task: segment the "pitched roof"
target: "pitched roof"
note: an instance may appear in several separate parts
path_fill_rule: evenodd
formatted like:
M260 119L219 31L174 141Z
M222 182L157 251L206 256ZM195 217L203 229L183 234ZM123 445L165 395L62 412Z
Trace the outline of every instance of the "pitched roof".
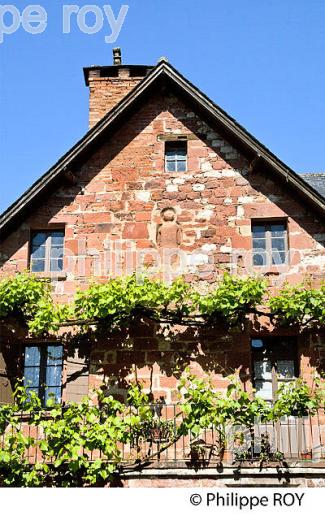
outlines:
M135 110L146 96L163 85L170 85L178 92L208 121L214 126L219 128L230 140L235 142L252 161L257 159L262 162L264 169L269 170L275 173L319 211L325 213L325 198L302 177L297 174L279 159L236 121L185 78L163 58L132 91L124 98L93 127L51 168L38 180L0 216L0 232L2 238L22 219L32 204L36 203L56 185L69 171L73 171L73 167L82 160L110 133L114 132L117 126L124 122L126 117Z
M319 193L324 197L325 197L325 172L320 172L316 173L310 172L312 173L304 173L300 174L303 178L306 181Z

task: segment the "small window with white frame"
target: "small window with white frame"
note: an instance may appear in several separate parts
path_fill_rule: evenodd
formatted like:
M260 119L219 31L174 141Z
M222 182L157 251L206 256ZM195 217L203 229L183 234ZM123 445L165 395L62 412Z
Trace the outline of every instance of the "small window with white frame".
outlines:
M284 265L289 263L288 240L287 223L283 221L266 221L252 222L252 234L253 266L260 267L267 267L279 265Z
M165 144L165 172L183 172L187 171L187 141L183 141L167 141Z
M33 231L31 237L30 262L30 268L31 272L62 272L63 268L64 240L64 230L52 230L50 231Z

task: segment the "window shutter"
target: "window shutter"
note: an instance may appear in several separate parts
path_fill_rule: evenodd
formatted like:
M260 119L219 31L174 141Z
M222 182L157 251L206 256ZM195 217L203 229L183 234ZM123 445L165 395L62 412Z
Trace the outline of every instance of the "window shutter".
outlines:
M68 355L67 360L66 385L66 402L75 402L80 403L83 397L88 396L89 372L89 352L86 352L84 348L82 353L76 349L74 354Z
M11 381L9 375L8 364L7 366L6 357L1 346L0 347L0 403L4 404L8 404L13 403L13 391Z

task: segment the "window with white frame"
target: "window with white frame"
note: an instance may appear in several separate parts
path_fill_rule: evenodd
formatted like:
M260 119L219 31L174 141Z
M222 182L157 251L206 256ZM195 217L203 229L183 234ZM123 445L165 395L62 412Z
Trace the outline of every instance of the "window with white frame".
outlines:
M33 272L61 272L63 268L64 240L64 230L52 230L50 231L34 231L31 236L30 263L30 270Z
M165 144L165 172L185 172L187 169L187 141L167 141Z
M253 265L259 267L265 266L280 265L288 263L288 245L287 226L286 222L252 222Z
M252 366L253 372L253 384L256 391L256 395L268 401L272 401L276 398L276 394L279 384L294 380L298 375L297 351L296 344L296 338L292 337L270 337L268 338L257 338L251 339Z

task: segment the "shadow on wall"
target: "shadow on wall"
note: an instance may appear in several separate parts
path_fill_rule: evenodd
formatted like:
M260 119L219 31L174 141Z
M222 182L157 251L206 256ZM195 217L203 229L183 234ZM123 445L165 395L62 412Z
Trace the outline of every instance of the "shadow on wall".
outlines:
M238 375L246 390L250 390L252 377L250 337L253 330L248 321L243 331L227 329L224 325L204 327L195 327L175 326L170 329L153 324L150 320L139 320L137 325L126 327L100 340L93 348L91 356L90 375L101 379L109 387L109 391L117 396L125 398L126 378L134 373L157 398L161 395L154 381L155 375L165 382L161 386L170 387L173 400L175 402L177 380L185 368L192 365L198 375L209 374L215 387L224 388L229 384L225 379L234 373ZM309 331L298 336L296 330L280 328L274 331L273 335L298 337L298 346L297 351L299 368L307 358L310 370L316 369L321 372L324 368L324 358L319 351L325 344L319 334L315 333L311 348ZM269 329L254 332L255 336L259 334L270 336ZM168 384L166 378L172 378Z
M119 399L125 400L128 377L136 375L157 398L162 395L154 379L159 374L159 386L168 387L173 402L177 401L176 383L185 368L191 365L199 376L209 374L215 387L224 388L228 385L226 378L235 373L239 376L246 390L250 390L252 377L250 340L253 329L249 321L242 330L229 329L223 324L198 327L160 325L147 318L136 317L135 322L111 332L107 326L101 326L97 333L93 332L78 335L66 334L62 339L67 358L66 380L63 386L65 400L80 400L94 386L107 385L109 392ZM19 338L16 333L10 336L1 331L0 344L0 402L12 402L12 391L17 377L22 377L23 347L26 336L26 330L21 329ZM298 358L298 365L307 375L315 369L320 373L325 371L325 334L318 331L307 331L301 334L294 328L278 328L271 334L275 336L293 336L298 338L297 350ZM270 329L261 327L254 330L255 337L270 336ZM55 336L42 341L57 341ZM40 343L39 339L35 339L35 343Z

